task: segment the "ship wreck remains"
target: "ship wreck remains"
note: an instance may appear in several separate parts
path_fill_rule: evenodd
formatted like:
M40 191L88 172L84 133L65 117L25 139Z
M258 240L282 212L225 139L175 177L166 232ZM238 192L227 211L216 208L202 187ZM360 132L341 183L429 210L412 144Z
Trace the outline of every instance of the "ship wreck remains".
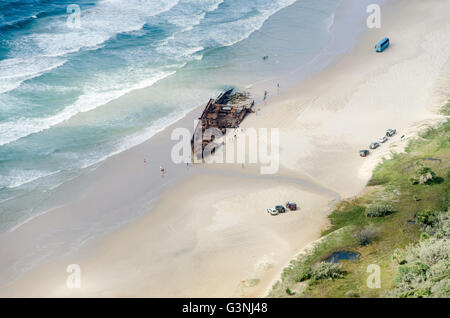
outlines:
M210 128L216 128L220 130L223 135L225 135L227 129L234 128L238 128L240 124L246 116L248 114L253 112L254 100L250 101L248 93L234 92L234 88L222 93L215 99L210 99L203 112L196 127L191 141L191 145L194 156L198 158L202 158L205 147L209 144L214 141L214 136L208 140L203 139L206 130Z

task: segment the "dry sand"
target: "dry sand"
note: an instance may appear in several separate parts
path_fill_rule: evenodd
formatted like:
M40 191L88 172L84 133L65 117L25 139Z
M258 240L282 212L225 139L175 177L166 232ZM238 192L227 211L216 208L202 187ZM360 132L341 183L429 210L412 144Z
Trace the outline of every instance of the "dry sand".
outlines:
M435 111L449 96L450 16L450 1L399 0L388 3L382 12L382 29L366 31L354 50L323 71L263 105L257 115L248 117L242 127L278 127L281 134L281 168L277 178L258 175L253 168L243 169L239 166L204 167L193 176L163 194L157 205L141 219L108 237L86 253L41 266L2 291L2 296L171 296L227 297L232 296L263 296L290 258L310 242L318 238L327 221L328 204L335 198L333 190L345 197L355 196L364 188L374 166L393 149L400 150L419 128L440 118ZM80 264L82 269L82 289L70 290L65 287L66 266L71 263ZM384 134L387 128L395 128L400 132L366 158L360 158L357 153ZM301 210L273 217L265 212L266 208L289 200L300 202ZM381 54L374 54L373 46L383 35L391 38L392 46ZM287 175L304 181L298 183Z
M316 238L326 221L327 204L333 197L309 191L298 185L282 181L272 180L263 182L253 177L238 177L205 175L195 177L163 196L161 202L142 220L112 236L94 252L95 257L82 260L72 259L82 267L82 289L70 291L65 285L67 260L49 268L32 279L37 285L41 283L39 277L46 277L46 283L25 293L34 296L151 296L156 297L175 296L233 296L256 295L268 287L260 283L254 288L245 287L266 275L276 275L280 266L301 246ZM266 208L290 200L302 201L301 210L274 217L265 212ZM22 295L24 286L20 284L12 289Z

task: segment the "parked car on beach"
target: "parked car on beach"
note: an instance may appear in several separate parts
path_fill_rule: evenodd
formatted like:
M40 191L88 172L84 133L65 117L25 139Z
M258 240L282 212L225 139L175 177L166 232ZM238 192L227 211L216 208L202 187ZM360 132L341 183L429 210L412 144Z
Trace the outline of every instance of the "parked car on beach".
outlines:
M286 206L289 210L293 211L297 210L297 204L293 202L288 202L287 201Z
M275 205L275 209L279 212L277 213L282 213L286 212L285 208L281 205L277 205L276 207Z
M377 142L372 142L370 145L370 149L375 149L379 147L381 145Z
M377 140L381 143L386 143L384 142L388 141L388 138L385 136L381 137Z
M386 132L386 136L389 137L391 137L396 134L396 129L388 129Z
M370 151L368 150L360 150L359 154L360 154L361 157L367 157L369 155Z
M271 215L274 216L278 215L278 211L277 210L273 208L269 208L268 210L267 208L267 212Z

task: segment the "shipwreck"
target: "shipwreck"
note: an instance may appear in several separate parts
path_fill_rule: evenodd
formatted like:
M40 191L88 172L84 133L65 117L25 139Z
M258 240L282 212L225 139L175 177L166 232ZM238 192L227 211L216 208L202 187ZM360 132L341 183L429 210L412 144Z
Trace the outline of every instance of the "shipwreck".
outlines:
M254 112L253 109L255 102L249 98L249 93L234 92L233 88L222 93L215 99L210 99L200 117L191 140L192 153L193 152L195 158L203 158L203 152L206 146L214 141L214 135L209 139L205 139L204 136L205 131L211 128L218 128L224 136L226 134L226 130L232 128L237 129L248 113Z

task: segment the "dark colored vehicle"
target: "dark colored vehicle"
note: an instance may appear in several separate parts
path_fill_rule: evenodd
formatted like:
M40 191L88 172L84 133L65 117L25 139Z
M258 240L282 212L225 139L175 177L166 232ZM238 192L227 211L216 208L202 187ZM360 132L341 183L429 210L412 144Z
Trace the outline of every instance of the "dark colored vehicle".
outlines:
M275 208L279 213L283 213L287 211L285 209L282 205L279 205L275 206Z
M396 129L388 129L386 133L387 138L388 137L391 137L396 134Z
M367 157L369 154L370 153L369 150L360 150L360 152L359 152L361 157Z
M286 206L289 210L293 211L297 210L297 206L296 203L292 202L288 202L287 201Z
M370 144L370 149L375 149L379 147L381 145L377 142L374 142Z

